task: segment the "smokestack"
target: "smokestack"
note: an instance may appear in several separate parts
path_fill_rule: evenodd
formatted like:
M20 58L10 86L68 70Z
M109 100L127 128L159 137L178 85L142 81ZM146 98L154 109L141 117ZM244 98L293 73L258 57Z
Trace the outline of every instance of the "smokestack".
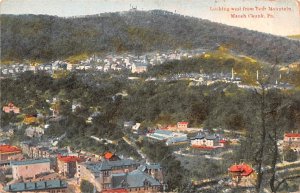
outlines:
M232 67L232 73L231 71L232 75L231 79L234 80L234 72Z
M258 82L259 77L259 73L257 69L257 77L256 78Z

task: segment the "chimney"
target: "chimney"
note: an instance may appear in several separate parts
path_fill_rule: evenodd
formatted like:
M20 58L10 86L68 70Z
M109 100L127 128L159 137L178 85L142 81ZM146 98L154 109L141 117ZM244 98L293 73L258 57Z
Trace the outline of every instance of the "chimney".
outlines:
M259 78L259 73L257 69L257 82Z

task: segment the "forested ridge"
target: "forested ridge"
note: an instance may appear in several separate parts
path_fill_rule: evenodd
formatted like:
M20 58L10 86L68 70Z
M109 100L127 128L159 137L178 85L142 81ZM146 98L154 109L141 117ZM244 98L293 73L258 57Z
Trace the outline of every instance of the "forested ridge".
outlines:
M204 48L210 49L219 44L225 45L237 53L251 56L265 61L274 62L275 56L279 62L290 63L300 59L300 42L281 37L211 22L209 21L180 15L160 10L155 10L151 11L134 11L111 13L106 13L92 16L65 18L53 16L41 15L1 15L1 46L2 60L21 60L25 59L41 61L45 61L55 59L64 59L70 56L84 53L88 54L114 52L133 52L137 54L150 51L183 48L183 49Z

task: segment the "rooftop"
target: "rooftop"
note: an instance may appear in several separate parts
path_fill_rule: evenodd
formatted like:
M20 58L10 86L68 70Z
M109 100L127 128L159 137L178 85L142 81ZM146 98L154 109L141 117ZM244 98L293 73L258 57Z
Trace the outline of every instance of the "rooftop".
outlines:
M32 160L16 161L12 161L11 164L12 166L16 165L14 166L25 165L37 164L42 163L50 163L50 159L34 159L36 160Z
M59 160L63 162L69 163L70 162L76 162L80 161L80 158L76 156L63 156L59 155L57 156L58 160Z
M172 131L164 130L155 130L155 134L169 135L172 135L174 133Z
M289 137L300 138L300 133L287 133L286 132L285 137Z
M102 193L128 193L128 191L127 190L123 188L118 188L120 189L113 189L107 190L103 190Z
M152 163L151 164L147 164L139 166L139 168L138 169L144 172L146 169L157 169L157 170L161 169L161 168L160 164Z
M239 173L242 176L248 176L253 173L254 170L247 164L241 163L243 164L240 164L236 165L238 164L232 165L229 169L228 168L229 172L235 173Z
M0 145L0 153L14 153L21 152L21 149L15 146L7 145Z
M190 123L186 122L179 122L176 124L181 124L188 125Z
M113 156L114 155L110 152L106 152L104 155L104 158L108 160L112 158Z
M136 161L129 159L124 159L120 160L110 161L106 160L98 162L88 162L83 164L86 165L87 169L91 170L96 173L97 172L108 170L111 170L118 167L130 166L134 165L138 166L139 165Z
M67 188L67 184L65 181L57 180L50 180L46 181L40 181L34 182L18 183L12 184L8 186L5 187L4 190L10 192L18 192L27 191L25 192L34 191L38 191L52 189L63 188Z

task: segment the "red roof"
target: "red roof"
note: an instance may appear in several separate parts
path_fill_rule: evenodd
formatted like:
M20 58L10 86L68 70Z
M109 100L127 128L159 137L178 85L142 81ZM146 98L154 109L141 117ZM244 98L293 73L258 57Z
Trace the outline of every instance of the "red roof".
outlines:
M104 158L107 159L111 159L113 156L114 155L110 152L106 152L104 155Z
M11 101L8 105L8 107L14 107L15 106Z
M223 139L218 142L220 143L228 143L226 142L228 141Z
M80 161L80 158L76 156L64 156L58 155L57 159L58 157L58 161L59 160L63 162L70 163L68 162L73 162Z
M188 125L188 122L179 122L176 124L184 124Z
M300 138L300 133L287 133L286 132L285 137L289 137Z
M228 170L230 171L228 172L239 173L240 173L241 176L249 176L254 170L248 165L243 163L243 164L236 165L236 164L231 166Z
M21 152L21 149L15 146L7 145L0 145L0 153L8 153Z
M119 188L121 189L113 189L107 190L103 190L102 193L127 193L129 192L125 189Z
M207 150L212 150L217 148L219 147L207 146L202 145L204 146L198 145L192 145L193 148L195 148Z

